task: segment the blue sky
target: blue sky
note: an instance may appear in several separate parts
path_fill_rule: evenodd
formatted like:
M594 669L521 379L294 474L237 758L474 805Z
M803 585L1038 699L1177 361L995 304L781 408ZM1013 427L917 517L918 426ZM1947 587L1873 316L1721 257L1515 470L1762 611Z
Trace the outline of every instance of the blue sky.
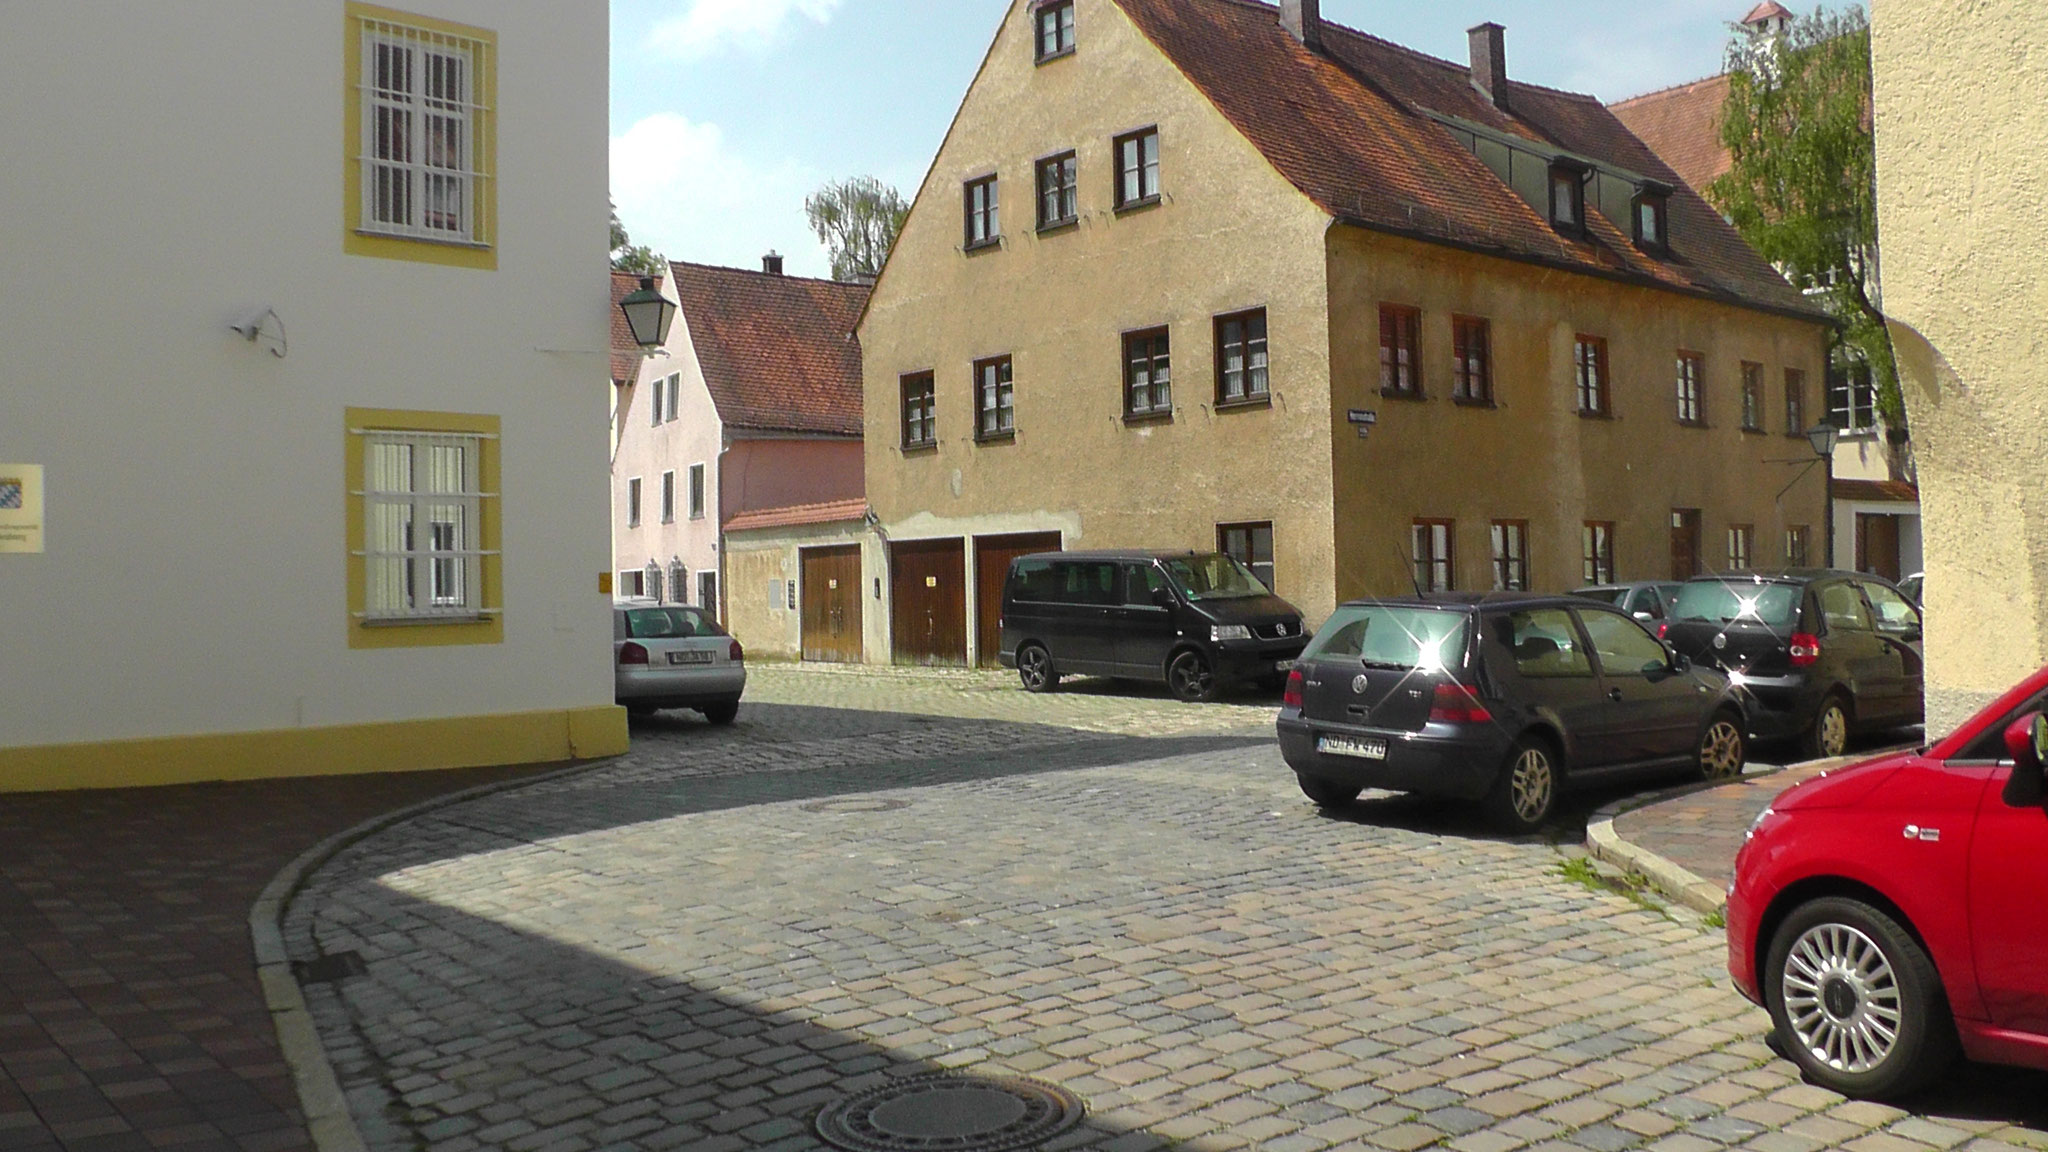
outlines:
M867 173L913 195L1007 7L1008 0L612 0L611 175L614 202L633 237L672 258L753 267L770 248L784 253L793 274L824 275L828 258L803 218L802 199L826 180ZM1466 57L1466 28L1489 19L1506 25L1511 77L1615 100L1718 72L1730 22L1746 14L1748 0L1382 0L1323 0L1324 17L1451 60Z

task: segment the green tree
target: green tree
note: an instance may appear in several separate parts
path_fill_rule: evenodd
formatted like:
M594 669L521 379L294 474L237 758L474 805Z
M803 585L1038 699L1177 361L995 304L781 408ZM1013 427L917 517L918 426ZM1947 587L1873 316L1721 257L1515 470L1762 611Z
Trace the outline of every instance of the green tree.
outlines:
M832 278L843 281L877 278L910 209L896 190L874 178L864 176L827 184L805 200L804 207L811 227L830 252Z
M1794 23L1782 37L1756 38L1738 25L1728 55L1731 91L1723 110L1721 136L1733 166L1705 192L1765 258L1783 270L1794 285L1815 295L1842 324L1836 362L1867 362L1883 418L1895 428L1905 424L1896 368L1880 302L1874 144L1871 129L1872 83L1870 32L1865 12L1853 5L1839 12L1821 8Z
M646 276L657 277L663 273L665 260L645 245L633 245L614 207L610 217L610 239L611 265L614 270Z

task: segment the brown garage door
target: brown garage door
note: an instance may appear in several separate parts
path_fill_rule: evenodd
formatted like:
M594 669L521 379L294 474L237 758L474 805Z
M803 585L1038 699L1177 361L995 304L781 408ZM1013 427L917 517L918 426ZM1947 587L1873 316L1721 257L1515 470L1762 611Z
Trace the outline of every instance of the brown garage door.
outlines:
M976 573L977 660L981 667L998 667L999 627L1001 596L1009 566L1016 557L1036 552L1059 551L1063 547L1060 533L1050 533L976 537L975 541Z
M802 655L804 661L858 663L862 657L861 557L858 545L841 547L804 549L800 552Z
M893 656L895 663L964 666L967 661L965 637L965 541L956 539L900 542L891 545L892 621Z

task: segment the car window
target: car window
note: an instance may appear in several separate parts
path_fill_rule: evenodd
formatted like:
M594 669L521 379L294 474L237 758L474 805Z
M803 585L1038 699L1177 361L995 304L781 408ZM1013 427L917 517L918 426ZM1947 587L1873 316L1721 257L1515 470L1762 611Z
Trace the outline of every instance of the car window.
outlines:
M1118 565L1113 562L1058 562L1055 566L1056 586L1054 598L1060 602L1081 604L1114 605L1122 602L1118 584Z
M1192 601L1258 597L1270 594L1268 589L1246 568L1232 557L1219 553L1189 555L1165 561L1165 566L1180 587L1180 591Z
M1159 606L1154 594L1168 586L1164 576L1153 564L1125 565L1126 588L1126 604L1136 606Z
M1873 583L1864 583L1863 589L1876 613L1878 630L1887 633L1902 634L1920 631L1920 615L1905 598L1888 587Z
M1590 677L1593 673L1591 661L1580 644L1570 613L1559 607L1507 613L1489 618L1489 631L1494 641L1509 652L1519 673L1528 678Z
M1663 599L1656 589L1650 588L1637 589L1631 598L1628 609L1631 613L1643 613L1654 619L1662 619L1665 615L1665 607ZM1584 618L1590 621L1593 617Z
M1595 587L1577 589L1573 595L1611 604L1618 603L1629 590L1625 588Z
M721 636L725 634L722 628L697 608L685 606L667 606L629 609L624 612L627 637L644 639L679 639L703 636Z
M1337 609L1302 653L1301 660L1349 658L1380 667L1433 670L1462 665L1467 644L1468 617L1464 612L1431 608L1375 605L1367 606L1347 605Z
M1012 595L1013 600L1022 603L1046 602L1057 598L1054 564L1051 560L1019 560L1011 579Z
M1661 644L1632 619L1608 612L1583 612L1580 618L1603 670L1610 676L1627 676L1666 672L1670 666L1670 656Z
M1709 578L1683 584L1669 614L1676 619L1723 624L1758 623L1777 630L1791 629L1798 615L1799 589L1794 585L1741 580L1727 581Z
M1854 585L1844 582L1823 586L1819 595L1822 613L1827 627L1858 631L1871 631L1872 625L1868 610Z
M2021 718L2035 712L2048 711L2048 690L2043 690L1997 719L1960 750L1953 759L1959 761L1997 762L2011 760L2004 742L2004 731Z

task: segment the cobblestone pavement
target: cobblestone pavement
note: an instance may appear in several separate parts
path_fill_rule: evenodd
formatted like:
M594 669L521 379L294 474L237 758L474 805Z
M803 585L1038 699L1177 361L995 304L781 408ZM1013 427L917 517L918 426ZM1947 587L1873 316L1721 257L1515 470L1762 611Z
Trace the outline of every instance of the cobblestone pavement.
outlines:
M1268 736L1218 710L1167 736L1110 733L1090 694L997 702L942 677L877 688L887 710L950 694L964 717L830 709L829 674L760 674L736 729L665 717L639 729L635 752L614 764L429 812L356 842L312 876L284 918L295 959L356 952L362 973L306 992L365 1138L376 1150L814 1149L810 1120L825 1103L902 1075L941 1070L1037 1077L1085 1098L1088 1120L1046 1148L1299 1150L1329 1148L1706 1152L1726 1145L1775 1152L2047 1145L2042 1077L1972 1069L1903 1112L1807 1087L1760 1043L1766 1017L1726 988L1720 935L1692 919L1569 882L1548 842L1488 839L1456 811L1370 794L1342 818L1320 815L1300 797ZM1039 708L1057 724L990 718L1011 707ZM809 706L761 703L787 690L804 693Z

